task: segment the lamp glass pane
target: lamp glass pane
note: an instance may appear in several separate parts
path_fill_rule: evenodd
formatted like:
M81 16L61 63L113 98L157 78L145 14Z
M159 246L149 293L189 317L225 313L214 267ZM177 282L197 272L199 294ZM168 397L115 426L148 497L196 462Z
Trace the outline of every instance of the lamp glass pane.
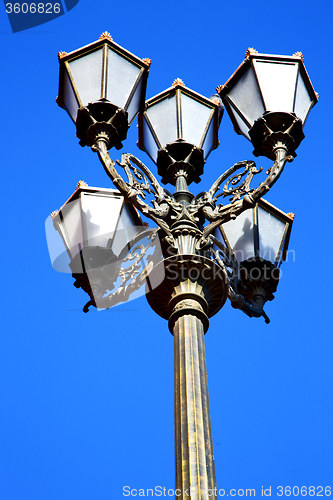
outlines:
M297 63L286 63L261 60L256 60L254 62L261 90L265 104L266 110L275 112L279 111L284 112L293 112L293 108L297 74Z
M130 94L140 72L140 68L131 62L109 48L108 51L107 87L107 91L106 98L114 104L121 108L124 108Z
M129 124L132 122L139 111L140 110L141 98L143 81L143 77L141 75L140 81L136 90L129 105L127 109L128 115L128 120Z
M61 212L63 219L61 223L61 229L68 244L71 253L73 257L79 252L82 247L83 243L83 238L81 216L81 203L79 199L73 201L68 203L62 208Z
M205 129L212 111L212 108L182 93L181 94L181 112L183 139L189 143L201 147L201 143Z
M86 228L87 241L85 245L94 246L107 247L110 239L112 241L123 202L123 198L119 196L111 196L100 194L94 194L82 193L81 197L82 201L82 211L83 223Z
M162 148L168 143L175 142L178 138L177 115L176 95L172 95L167 97L150 107L146 111L155 133L160 141Z
M45 226L46 236L48 248L49 253L52 265L55 270L59 272L68 273L72 272L69 266L70 260L69 256L65 248L64 242L58 230L54 226L53 221L51 215L46 219ZM59 218L55 219L59 221Z
M91 102L95 101L101 98L102 61L103 50L101 49L95 51L69 62L69 66L73 76L81 101L84 106Z
M240 78L232 89L228 93L229 98L233 101L235 105L247 119L252 126L255 120L259 118L264 113L264 108L257 80L253 67L251 66Z
M64 82L64 90L63 88L64 96L64 103L67 110L69 114L75 123L77 116L77 110L79 109L79 105L76 98L74 91L69 78L67 71L65 71Z
M260 257L266 260L270 261L274 264L279 250L285 227L286 223L276 217L270 213L259 206L258 209L259 244L259 253Z
M154 138L148 125L145 119L145 117L144 116L142 121L143 125L143 129L142 131L143 137L143 142L145 150L146 150L151 158L156 162L157 158L158 149L159 149Z
M126 245L130 248L129 244L132 239L138 232L138 227L135 223L134 218L129 208L124 202L121 213L116 230L115 236L113 241L112 250L117 256Z
M223 228L225 232L236 259L239 263L247 259L254 257L255 253L254 246L254 238L253 215L252 209L248 209L243 212L235 219L223 224Z
M202 148L204 151L204 158L206 159L212 150L214 145L213 143L214 137L214 118L213 118L210 123L206 136L203 143Z
M295 114L301 119L304 125L310 107L312 102L312 101L307 89L300 71L299 71L297 83L296 97L295 104Z
M248 132L249 129L248 126L238 114L235 110L233 110L233 114L239 128L243 135L250 140L251 140L249 135Z

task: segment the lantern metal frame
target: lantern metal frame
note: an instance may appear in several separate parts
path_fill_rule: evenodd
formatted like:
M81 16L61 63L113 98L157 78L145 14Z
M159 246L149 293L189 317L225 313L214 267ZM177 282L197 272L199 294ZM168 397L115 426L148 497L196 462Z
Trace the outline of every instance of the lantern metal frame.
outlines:
M294 214L290 213L285 213L262 198L251 209L253 226L252 230L253 234L253 256L245 259L239 259L234 249L229 240L227 232L222 223L216 231L220 231L225 248L221 247L228 256L229 264L229 271L230 291L229 296L232 306L237 309L241 309L244 313L251 317L258 317L263 316L266 323L270 322L268 317L263 308L268 300L270 301L274 299L273 293L276 291L280 277L280 268L282 263L286 260L289 242L294 218ZM274 261L270 260L261 256L260 245L260 223L258 211L259 208L270 214L276 219L284 223L284 227ZM218 235L214 233L218 240Z
M249 48L246 53L245 59L225 84L218 87L218 92L222 99L237 134L242 135L252 142L255 149L253 153L256 157L262 155L274 160L275 155L275 145L280 141L286 144L290 154L296 156L295 151L304 138L303 127L311 109L318 101L318 94L315 92L304 64L302 52L297 52L292 56L288 56L264 54L260 54L254 49ZM272 63L280 63L297 65L292 111L288 112L270 110L266 102L265 91L262 87L257 71L256 66L257 61ZM264 111L262 115L257 117L254 123L250 123L249 119L244 112L236 105L228 94L250 68L253 68L255 80L259 91L260 98ZM295 113L297 86L299 73L308 92L311 101L303 120L298 117ZM235 113L249 129L247 134L242 131L235 117Z
M154 264L154 257L150 256L146 259L149 248L155 245L157 234L156 229L147 228L135 208L125 200L122 194L114 189L100 188L88 186L85 182L80 181L75 191L58 211L51 214L54 227L61 237L70 260L69 267L75 280L73 284L76 288L80 288L88 294L90 299L83 308L83 312L88 312L90 306L107 309L119 303L129 300L130 295L144 284ZM123 199L114 223L114 234L105 247L90 244L85 221L85 215L82 203L84 195L92 195L117 199ZM78 244L77 252L73 254L67 227L63 222L65 217L62 212L70 204L79 200L80 218L79 222L82 233L82 242ZM118 254L114 254L113 243L125 204L133 220L133 226L137 230L130 240L125 243ZM107 291L112 291L120 275L121 282L116 291L105 296Z
M162 178L163 185L169 183L176 185L177 173L184 168L187 173L187 185L193 181L197 183L200 182L200 177L203 173L203 167L207 158L212 150L216 149L219 145L218 134L218 130L222 115L221 105L219 96L217 95L209 99L186 87L182 80L177 78L171 87L153 97L146 101L145 106L145 110L138 115L139 125L139 132L138 147L146 153L158 167L158 173ZM172 143L162 144L148 116L148 109L171 97L175 97L176 101L176 128L175 139ZM186 96L195 101L211 109L211 111L198 144L193 144L184 139L184 135L182 119L183 115L182 110L182 95ZM157 158L153 157L145 145L145 122L157 146ZM203 148L210 126L212 126L212 145L206 154Z
M72 120L76 124L77 134L81 146L93 146L96 134L103 132L109 149L114 146L119 150L122 146L121 141L126 139L129 126L144 106L148 74L151 61L147 58L141 59L114 42L109 32L104 32L99 40L69 53L59 51L58 58L60 63L59 84L59 95L57 99L57 104L67 111ZM109 49L140 69L139 73L124 106L122 108L108 98L107 91L108 69L108 53ZM101 58L101 80L100 97L89 103L83 103L70 67L70 63L83 57L91 54L101 49L103 52ZM78 106L77 116L75 119L65 104L65 83L68 75L68 85L70 85ZM128 118L128 110L134 96L140 84L142 85L138 109L129 122Z

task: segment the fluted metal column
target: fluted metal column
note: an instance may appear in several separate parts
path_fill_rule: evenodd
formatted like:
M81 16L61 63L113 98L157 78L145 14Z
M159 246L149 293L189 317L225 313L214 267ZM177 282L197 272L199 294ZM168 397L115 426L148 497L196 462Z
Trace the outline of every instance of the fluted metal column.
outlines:
M210 414L204 337L209 325L209 318L217 312L224 304L227 294L226 280L223 271L210 259L196 255L182 255L175 258L171 257L164 260L166 277L159 286L151 290L147 297L149 304L159 315L169 320L169 328L174 337L175 410L175 444L176 498L183 500L217 500L217 494Z
M174 338L175 402L175 441L176 475L176 489L178 495L181 490L181 499L202 500L209 500L216 499L216 482L208 392L204 334L209 321L203 323L204 313L202 300L198 301L193 298L178 301L173 310L173 317L176 313L178 317L174 322L173 331ZM189 314L192 308L194 314ZM181 314L183 309L185 314Z

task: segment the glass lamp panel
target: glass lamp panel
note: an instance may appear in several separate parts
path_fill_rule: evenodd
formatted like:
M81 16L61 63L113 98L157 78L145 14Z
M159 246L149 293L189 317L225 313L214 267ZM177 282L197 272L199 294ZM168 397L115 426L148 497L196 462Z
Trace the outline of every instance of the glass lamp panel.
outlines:
M219 241L226 247L227 247L227 245L225 241L221 231L219 227L216 230L214 235L218 240ZM214 246L217 248L219 248L216 245Z
M113 239L119 216L123 202L123 198L120 196L111 196L99 194L82 193L81 197L82 203L82 212L83 224L86 230L86 239L85 246L94 246L107 247Z
M258 206L258 217L259 239L259 254L261 258L270 261L274 264L276 260L285 228L286 223L277 218L269 212Z
M117 226L113 242L112 249L117 256L125 246L129 244L133 237L137 234L138 230L137 221L135 221L133 215L131 211L126 203L124 203L122 209L120 217Z
M140 72L141 68L131 62L109 48L108 51L107 85L106 98L114 104L121 108L124 108ZM136 111L134 115L135 117Z
M46 219L45 226L46 236L49 254L52 265L55 270L59 272L68 273L72 272L69 266L70 260L69 256L65 248L65 244L58 230L55 229L51 215Z
M67 71L64 72L65 75L64 78L64 86L63 90L64 96L64 104L69 114L75 123L77 116L77 110L79 109L79 105L69 78Z
M143 76L141 76L139 83L135 92L127 108L128 116L128 120L129 124L133 121L140 109L142 90L143 80Z
M236 259L239 262L249 259L255 256L254 241L253 212L252 208L243 212L235 219L223 224L223 228L227 237Z
M190 97L183 93L181 93L181 109L182 131L182 137L185 141L198 147L201 147L202 138L212 112L212 108Z
M206 159L212 150L214 145L213 143L214 139L214 117L211 121L207 131L207 133L203 143L202 148L204 152L204 159Z
M176 96L172 95L167 97L155 104L149 107L146 112L149 119L161 145L162 148L167 144L175 141L179 138L178 133Z
M66 204L61 210L63 220L60 224L61 230L63 233L69 248L68 248L71 253L73 257L79 252L82 247L84 238L83 237L82 227L81 212L81 203L79 198Z
M264 112L264 108L259 87L253 67L251 66L240 78L228 94L229 97L249 122L252 126L255 120L259 118Z
M297 82L296 94L295 105L295 114L302 120L303 124L305 123L312 101L307 89L300 71L299 72Z
M158 150L159 148L148 125L146 120L144 116L143 117L142 122L142 126L143 144L145 149L151 158L152 158L156 163Z
M261 60L255 60L254 63L265 105L266 111L277 112L293 112L294 100L297 75L297 64L295 63L276 62Z
M77 89L83 106L85 106L90 102L96 101L101 98L102 63L103 49L95 51L69 62L69 66L73 76L75 84Z

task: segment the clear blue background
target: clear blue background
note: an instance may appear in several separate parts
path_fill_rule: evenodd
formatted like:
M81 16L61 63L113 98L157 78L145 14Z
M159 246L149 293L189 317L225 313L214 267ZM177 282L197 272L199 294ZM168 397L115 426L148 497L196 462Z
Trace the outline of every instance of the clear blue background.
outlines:
M58 92L58 51L71 51L96 40L103 31L110 31L115 41L140 57L152 58L147 98L169 87L175 78L181 77L187 86L208 97L225 82L241 62L249 45L264 53L290 54L302 50L305 64L320 99L318 105L311 111L297 158L287 168L266 199L284 211L296 213L290 245L296 257L283 265L283 275L274 301L266 305L271 325L232 309L229 303L211 321L206 346L217 479L218 488L256 488L259 497L262 488L272 486L272 498L277 498L276 486L333 486L332 375L332 203L331 199L332 7L330 2L267 1L226 3L187 1L174 2L132 1L123 2L82 0L67 14L40 27L13 35L4 7L0 9L1 75L1 153L2 157L1 226L0 441L0 500L121 500L124 486L135 488L174 487L173 396L173 340L164 321L151 311L144 297L106 312L81 313L87 295L73 287L71 276L57 273L50 266L43 225L50 212L58 209L74 190L80 178L93 186L112 187L95 154L79 146L72 120L54 103ZM243 159L253 159L251 143L236 134L226 113L220 128L220 146L209 158L199 190L207 189L226 168ZM110 152L115 160L123 152L133 152L155 172L154 164L136 147L137 129L133 123L123 150ZM259 157L256 164L267 168L271 162Z

